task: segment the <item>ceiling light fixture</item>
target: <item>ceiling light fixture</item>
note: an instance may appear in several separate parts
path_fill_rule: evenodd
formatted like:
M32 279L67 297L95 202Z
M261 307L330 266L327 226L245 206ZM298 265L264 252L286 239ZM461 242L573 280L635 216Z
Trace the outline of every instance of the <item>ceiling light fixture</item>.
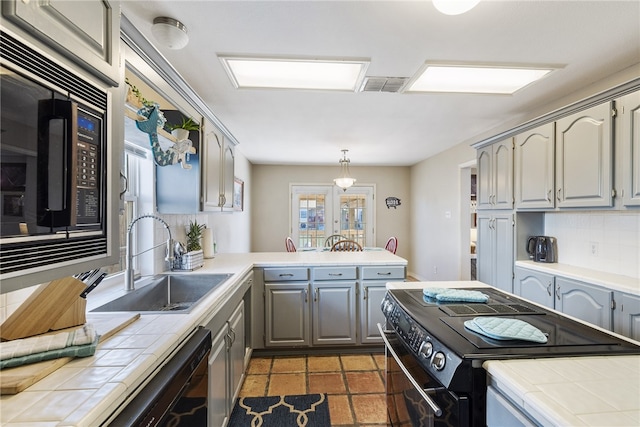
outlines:
M502 94L511 94L548 74L559 66L526 67L522 66L490 65L456 64L452 65L426 63L411 82L407 86L406 92L448 92L471 93Z
M349 169L350 160L346 156L348 149L341 150L343 154L343 158L339 160L340 166L340 177L333 180L336 185L344 190L343 191L352 186L357 181L350 176Z
M457 15L462 14L474 8L481 0L432 0L434 7L440 12L447 15Z
M176 50L184 48L188 43L189 39L186 26L179 21L175 19L167 17L157 17L153 20L153 24L151 30L155 38L166 47Z
M235 88L266 88L356 91L364 78L369 61L363 60L333 60L268 58L223 56L218 56Z

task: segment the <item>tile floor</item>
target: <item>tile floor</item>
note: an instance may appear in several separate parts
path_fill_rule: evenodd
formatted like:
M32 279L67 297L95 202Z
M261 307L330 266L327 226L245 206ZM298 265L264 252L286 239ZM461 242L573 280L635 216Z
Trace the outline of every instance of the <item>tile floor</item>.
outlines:
M370 427L386 425L386 405L384 381L384 354L380 353L366 354L313 355L291 356L254 356L250 361L240 396L258 396L327 393L332 426L355 427L365 426Z

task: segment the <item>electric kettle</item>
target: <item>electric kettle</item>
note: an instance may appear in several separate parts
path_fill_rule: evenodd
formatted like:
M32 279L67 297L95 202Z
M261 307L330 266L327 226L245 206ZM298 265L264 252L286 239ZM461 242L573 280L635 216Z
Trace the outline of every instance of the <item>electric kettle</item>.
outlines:
M557 242L555 237L547 236L530 236L527 241L526 249L530 259L536 262L551 263L557 262Z

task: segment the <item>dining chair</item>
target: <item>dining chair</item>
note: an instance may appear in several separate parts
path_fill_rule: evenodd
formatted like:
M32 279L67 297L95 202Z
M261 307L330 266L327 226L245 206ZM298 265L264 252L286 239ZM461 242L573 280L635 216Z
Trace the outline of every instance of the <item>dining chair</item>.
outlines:
M387 250L394 254L396 253L397 248L397 244L398 242L396 237L395 236L391 236L386 243L385 248Z
M293 241L290 237L287 237L285 240L285 244L287 252L296 252L296 247Z
M337 234L333 234L333 235L328 236L326 240L325 241L325 247L329 247L330 248L337 242L341 240L346 240L347 238L341 235Z
M331 251L362 251L363 249L361 245L357 242L352 240L341 240L335 243L334 243L332 247L331 246Z

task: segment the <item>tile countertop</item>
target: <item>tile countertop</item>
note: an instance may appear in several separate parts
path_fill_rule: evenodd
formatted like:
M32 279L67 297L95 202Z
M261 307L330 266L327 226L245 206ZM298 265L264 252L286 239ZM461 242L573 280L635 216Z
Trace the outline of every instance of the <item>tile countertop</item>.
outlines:
M205 260L205 266L192 272L196 274L234 273L231 278L208 295L188 314L143 314L140 319L99 345L93 357L74 359L56 371L17 395L4 395L0 397L0 425L8 427L95 426L102 424L127 399L129 395L147 380L193 331L197 326L203 324L222 308L240 284L243 277L255 267L301 265L406 265L407 261L386 251L369 251L365 252L331 252L219 254L212 259ZM91 310L124 294L122 281L106 280L87 297L87 309ZM87 316L90 323L91 312Z
M488 374L488 383L494 386L543 426L640 426L640 356L635 355L629 356L570 357L517 360L486 361L482 364ZM488 286L481 282L473 281L453 281L451 282L414 282L408 283L396 282L387 284L387 289L439 287L464 288ZM640 342L626 339L639 345Z
M605 287L615 291L619 291L633 294L640 295L640 279L636 278L582 268L559 263L543 263L525 260L526 261L516 261L514 266L527 268L545 273L564 277L589 283L596 285Z

